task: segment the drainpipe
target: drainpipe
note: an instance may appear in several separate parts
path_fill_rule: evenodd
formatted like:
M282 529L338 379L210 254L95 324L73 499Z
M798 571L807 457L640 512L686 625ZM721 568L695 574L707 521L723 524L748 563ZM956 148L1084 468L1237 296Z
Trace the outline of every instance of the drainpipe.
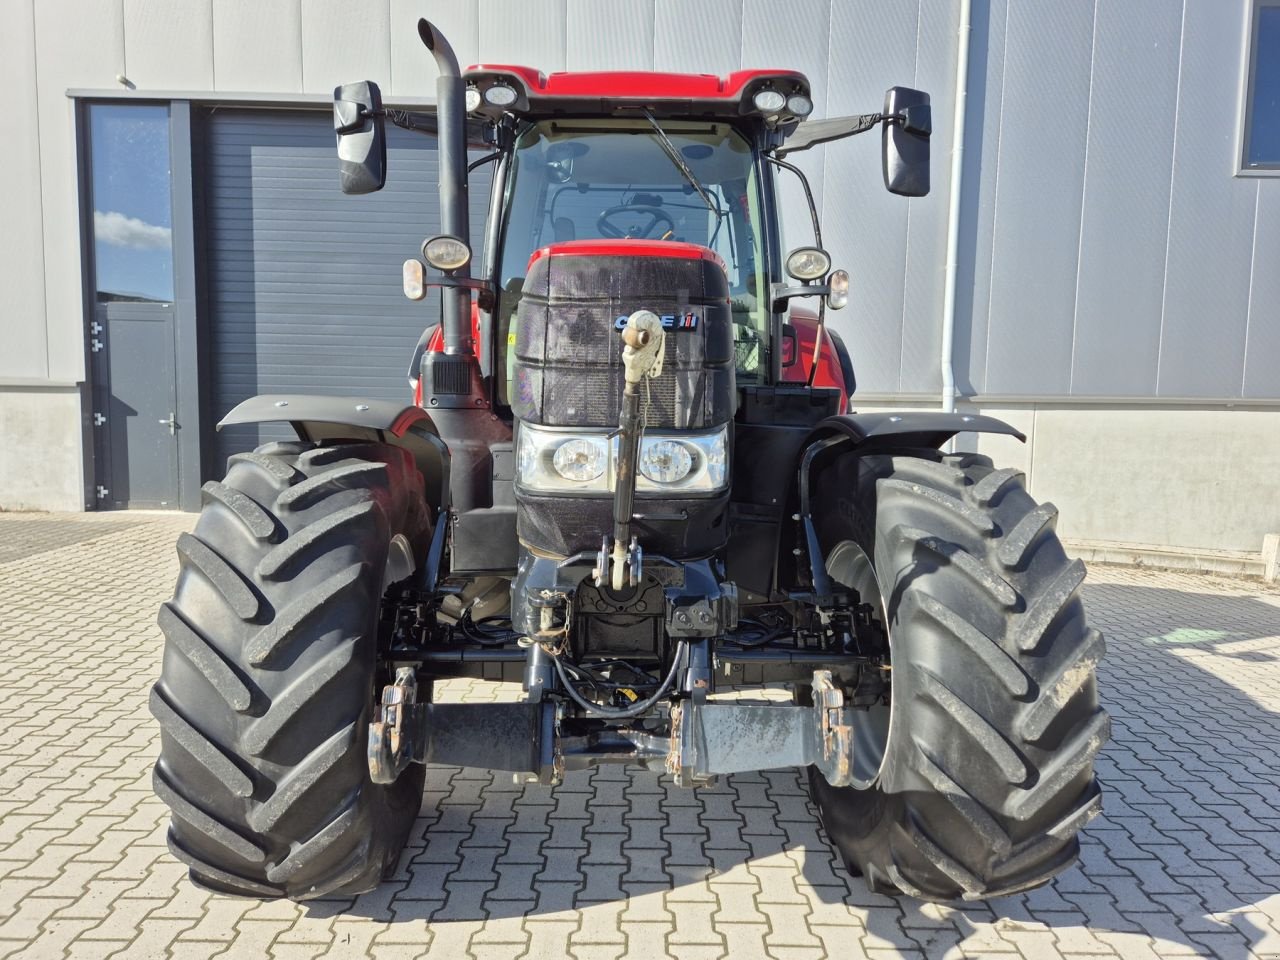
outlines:
M954 330L958 273L958 255L964 144L967 115L967 80L971 35L971 0L961 0L957 44L957 59L955 83L956 95L953 123L951 160L949 184L950 190L949 200L943 314L941 336L940 363L942 386L941 400L943 412L952 412L955 408L955 381L953 361Z

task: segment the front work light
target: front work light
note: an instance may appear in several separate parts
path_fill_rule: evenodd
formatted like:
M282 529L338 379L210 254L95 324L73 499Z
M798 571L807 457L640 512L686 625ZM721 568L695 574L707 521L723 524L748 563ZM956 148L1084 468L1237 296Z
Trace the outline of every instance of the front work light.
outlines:
M483 97L486 102L494 106L504 107L515 103L518 97L517 91L512 87L500 84L496 84L487 88L484 92Z
M756 109L767 114L777 113L786 106L786 98L779 91L765 88L759 91L753 96L753 103Z
M795 94L787 99L786 103L788 111L796 117L801 118L807 117L813 111L813 104L809 97L802 94Z
M431 266L445 272L461 269L469 263L471 258L471 251L467 244L456 238L448 235L441 235L424 240L422 249L424 257Z
M411 258L404 261L402 268L402 282L404 295L411 300L417 301L424 298L426 290L424 278L424 265L417 258Z
M482 98L479 90L476 87L472 86L466 89L465 94L465 108L468 113L473 112L481 106Z
M818 247L800 247L789 253L786 262L786 271L792 277L806 282L816 280L824 276L831 267L829 255Z

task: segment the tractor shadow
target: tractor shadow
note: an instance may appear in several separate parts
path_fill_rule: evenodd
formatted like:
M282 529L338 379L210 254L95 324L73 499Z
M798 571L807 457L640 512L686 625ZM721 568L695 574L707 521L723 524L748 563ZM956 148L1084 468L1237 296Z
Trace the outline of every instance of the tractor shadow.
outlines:
M614 923L642 919L676 922L665 901L718 901L724 920L744 909L766 915L779 904L848 919L896 944L938 956L962 940L979 952L1002 933L1054 933L1059 942L1128 933L1227 958L1248 957L1278 911L1280 884L1280 716L1257 697L1280 688L1280 593L1243 581L1204 581L1242 591L1240 596L1195 591L1197 578L1184 577L1185 590L1159 589L1123 581L1150 577L1101 567L1084 590L1091 621L1106 633L1109 651L1101 671L1102 696L1113 718L1113 738L1096 763L1105 794L1105 811L1083 833L1081 862L1039 890L987 902L932 905L872 893L835 858L816 819L803 771L782 770L732 776L697 793L676 788L668 777L638 768L609 767L570 773L561 787L516 786L504 774L430 767L423 808L397 870L379 890L352 900L313 901L307 909L312 916L347 914L392 922L475 922L607 907Z

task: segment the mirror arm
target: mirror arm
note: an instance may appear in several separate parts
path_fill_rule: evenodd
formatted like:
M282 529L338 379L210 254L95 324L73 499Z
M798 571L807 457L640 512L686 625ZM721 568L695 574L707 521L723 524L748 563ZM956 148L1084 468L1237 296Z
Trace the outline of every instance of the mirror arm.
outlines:
M435 115L414 114L407 111L383 108L377 115L383 116L394 125L403 129L434 135L438 132Z
M777 283L771 285L770 291L771 307L772 312L781 312L786 306L786 301L795 297L824 296L830 293L830 286L825 283L815 283L790 286Z
M890 114L879 113L827 120L810 121L800 125L796 135L774 148L771 159L780 159L792 153L807 150L815 146L843 139L872 130L882 123L903 125L905 131L927 137L931 134L931 120L929 108L926 104L922 112L919 107L908 108L904 113Z

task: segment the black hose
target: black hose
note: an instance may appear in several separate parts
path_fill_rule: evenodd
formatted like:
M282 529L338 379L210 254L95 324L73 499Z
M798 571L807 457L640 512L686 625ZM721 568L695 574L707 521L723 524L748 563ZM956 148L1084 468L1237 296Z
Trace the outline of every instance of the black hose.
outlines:
M746 623L756 628L755 630L739 631L726 635L724 639L743 648L756 648L766 646L786 636L792 632L790 627L786 625L778 625L772 626L758 619L745 619L740 622Z
M510 622L508 618L497 617L484 621L477 622L472 619L468 609L458 621L458 625L465 637L472 642L484 646L501 646L513 642L519 638L519 634L511 630L504 630L486 629L482 624L493 620Z
M653 695L626 708L611 708L590 702L581 696L574 688L566 673L565 666L560 657L551 658L565 691L574 702L590 714L610 719L626 719L638 716L652 708L667 694L674 683L687 652L687 642L680 641L671 667L659 688Z

